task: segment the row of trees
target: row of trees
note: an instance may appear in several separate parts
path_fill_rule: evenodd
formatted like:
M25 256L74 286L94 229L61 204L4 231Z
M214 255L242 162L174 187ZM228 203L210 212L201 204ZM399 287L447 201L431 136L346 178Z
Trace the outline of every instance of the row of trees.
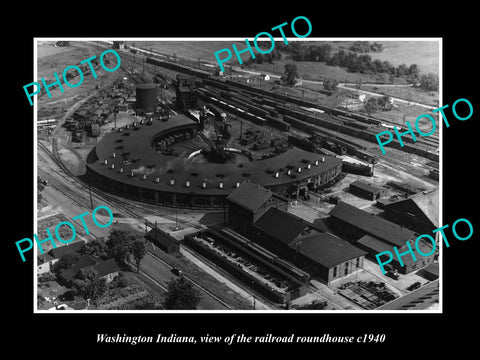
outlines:
M416 64L408 66L404 64L396 66L392 65L389 61L382 61L378 59L373 60L371 56L367 54L357 54L357 52L377 52L383 50L382 44L365 42L355 42L349 50L341 49L334 53L331 44L310 45L306 45L300 42L293 42L286 45L281 43L277 45L278 49L289 53L292 60L297 61L308 61L323 62L330 66L337 66L346 68L350 72L370 74L380 74L384 73L400 77L407 77L413 80L417 80L420 74L420 70Z
M349 47L349 50L356 52L362 53L377 52L382 52L384 48L383 49L383 44L375 42L371 43L368 41L355 41L352 46Z

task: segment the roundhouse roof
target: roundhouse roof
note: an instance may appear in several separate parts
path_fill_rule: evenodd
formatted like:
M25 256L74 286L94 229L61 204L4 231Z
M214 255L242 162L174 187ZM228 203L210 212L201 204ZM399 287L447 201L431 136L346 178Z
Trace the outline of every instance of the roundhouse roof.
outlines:
M100 140L95 149L98 159L87 163L87 167L96 173L115 181L147 189L189 194L193 193L205 195L227 195L235 188L237 183L241 183L246 180L266 187L303 181L309 178L320 175L336 167L341 163L341 159L312 153L296 148L292 148L274 157L244 163L242 167L236 164L230 163L219 164L215 163L194 163L183 157L164 155L156 151L152 145L153 139L161 133L197 127L197 123L183 115L174 115L167 121L154 121L152 125L142 124L137 124L137 129L130 127L122 132L115 130L107 134ZM122 152L128 153L128 160L135 160L127 164L122 164ZM291 174L287 175L287 167L291 169ZM111 169L111 163L115 163L115 168ZM278 179L274 176L275 172L279 173ZM190 187L186 186L186 181L190 181ZM201 187L205 180L206 188ZM146 173L146 180L141 179ZM105 158L109 164L104 165ZM160 180L157 184L156 180L158 176ZM133 169L134 177L130 176ZM123 167L123 173L118 172ZM174 184L169 184L173 178ZM223 188L218 187L223 182ZM116 157L112 158L115 151ZM317 160L319 165L314 165ZM302 172L297 172L300 167ZM310 163L310 169L306 168Z

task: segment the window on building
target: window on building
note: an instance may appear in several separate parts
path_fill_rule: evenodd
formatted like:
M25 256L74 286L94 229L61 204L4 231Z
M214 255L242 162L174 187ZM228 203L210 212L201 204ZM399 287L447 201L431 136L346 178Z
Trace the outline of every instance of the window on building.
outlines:
M360 258L357 258L356 261L356 267L359 268L360 266Z
M349 263L347 263L349 262L345 263L344 271L344 275L347 275L348 273L348 267Z
M333 277L336 277L337 275L337 269L336 265L333 269Z

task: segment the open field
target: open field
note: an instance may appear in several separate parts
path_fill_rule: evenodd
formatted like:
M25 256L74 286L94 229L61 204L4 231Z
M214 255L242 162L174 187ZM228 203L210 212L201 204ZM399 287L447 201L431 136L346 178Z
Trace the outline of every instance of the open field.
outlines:
M432 91L426 91L419 88L412 87L398 86L384 86L378 87L374 85L363 85L362 83L360 90L369 91L384 94L389 96L403 99L424 104L435 106L439 106L439 96L438 92Z

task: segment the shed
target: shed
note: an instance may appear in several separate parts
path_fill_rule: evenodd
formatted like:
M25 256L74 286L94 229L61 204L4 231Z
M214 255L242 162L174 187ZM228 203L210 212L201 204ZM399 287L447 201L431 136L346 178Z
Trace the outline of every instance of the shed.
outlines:
M382 187L376 185L362 180L358 180L350 184L350 192L358 196L365 198L369 200L376 200L381 197L386 195L386 189Z

